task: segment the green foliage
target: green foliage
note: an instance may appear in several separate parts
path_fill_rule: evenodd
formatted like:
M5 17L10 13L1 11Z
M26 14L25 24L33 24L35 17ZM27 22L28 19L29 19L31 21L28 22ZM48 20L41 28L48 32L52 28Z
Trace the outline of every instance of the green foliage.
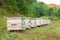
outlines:
M47 18L53 21L59 20L59 18L55 16L50 16Z
M37 3L35 7L35 8L34 12L36 17L39 17L44 15L43 13L43 9L42 11L43 7L42 9L43 5L40 5L43 3Z
M0 1L0 6L2 6L2 3Z
M34 16L34 17L38 17L45 16L48 14L48 9L47 5L42 2L38 2L40 3L32 3L28 8L28 14L30 14Z
M57 11L57 15L60 19L60 9L58 9Z
M20 0L16 2L18 2L18 4L17 5L21 14L27 15L28 9L29 6L34 2L36 1L34 0Z
M42 16L50 16L53 17L54 15L55 17L59 17L60 18L60 9L59 8L50 8L47 6L48 5L42 2L37 2L37 0L0 0L0 6L2 10L0 11L0 14L5 15L5 16L7 15L7 16L10 16L11 15L11 16L14 15L14 16L18 16L19 13L19 16L22 16L23 15L24 17L42 17ZM2 11L3 10L3 11Z
M60 18L60 8L51 8L51 11L49 12L49 16L54 17L52 18L56 17Z

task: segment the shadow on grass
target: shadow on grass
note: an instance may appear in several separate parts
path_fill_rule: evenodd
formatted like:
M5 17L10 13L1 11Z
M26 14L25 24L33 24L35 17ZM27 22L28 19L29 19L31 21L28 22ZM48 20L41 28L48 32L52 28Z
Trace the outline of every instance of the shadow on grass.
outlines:
M24 30L10 30L10 32L18 32L22 33L26 31Z
M41 28L46 26L48 25L40 25L36 27L27 28L26 30L10 30L10 32L15 32L24 33L28 31L33 29L34 31L37 27Z

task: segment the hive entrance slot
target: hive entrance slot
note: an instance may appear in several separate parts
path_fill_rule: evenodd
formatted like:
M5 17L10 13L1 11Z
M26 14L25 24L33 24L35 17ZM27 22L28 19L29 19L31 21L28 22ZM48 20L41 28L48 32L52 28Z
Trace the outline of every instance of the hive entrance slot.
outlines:
M12 26L16 26L18 24L12 24Z

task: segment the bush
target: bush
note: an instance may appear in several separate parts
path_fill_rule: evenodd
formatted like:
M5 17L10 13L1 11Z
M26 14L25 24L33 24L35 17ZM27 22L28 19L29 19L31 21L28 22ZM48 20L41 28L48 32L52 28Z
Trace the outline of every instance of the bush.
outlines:
M53 21L54 21L58 20L58 17L53 16L49 16L51 17L47 18Z

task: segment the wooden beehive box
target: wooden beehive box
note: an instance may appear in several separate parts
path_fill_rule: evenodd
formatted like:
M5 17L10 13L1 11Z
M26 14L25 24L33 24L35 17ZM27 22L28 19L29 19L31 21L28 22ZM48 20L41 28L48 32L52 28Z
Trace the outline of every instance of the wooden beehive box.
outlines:
M41 25L44 25L44 19L41 19L40 22Z
M43 19L43 23L45 26L46 22L46 21L47 20Z
M36 23L36 19L32 19L31 22L31 27L37 27Z
M46 20L46 24L50 24L52 22L50 20Z
M36 18L36 25L38 26L43 25L41 23L41 19L40 18Z
M24 25L26 29L30 29L31 28L30 19L31 18L25 18L24 22L25 20L25 25Z
M19 16L19 18L17 17L13 17L11 18L7 18L7 29L10 30L23 30L26 29L22 27L22 20Z

